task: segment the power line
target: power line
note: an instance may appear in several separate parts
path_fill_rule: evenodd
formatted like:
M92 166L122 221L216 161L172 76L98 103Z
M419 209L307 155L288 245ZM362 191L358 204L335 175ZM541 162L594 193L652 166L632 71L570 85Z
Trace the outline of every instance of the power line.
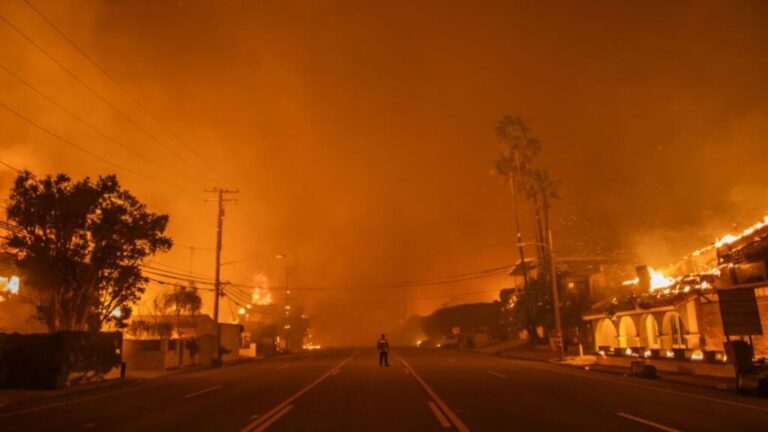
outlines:
M184 285L179 283L169 282L149 277L145 277L150 281L162 285L172 286L178 288L190 288L186 285ZM195 289L205 291L213 291L213 288L195 287Z
M239 300L248 304L252 304L253 300L248 296L246 296L241 293L227 289L223 289L222 292L224 296L228 296L231 297L236 298Z
M502 271L506 271L510 269L510 265L502 265L491 268L475 271L434 278L431 278L401 283L404 284L413 284L428 283L437 282L442 280L463 278L464 277L469 277L494 274Z
M170 186L183 189L195 189L188 186L183 186L150 176L141 173L121 164L114 162L103 157L74 142L59 135L46 128L1 102L0 103L0 107L4 108L18 117L58 140L75 148L97 160L143 178Z
M166 267L174 270L180 274L203 278L207 278L210 276L201 273L197 273L189 271L183 268L155 261L151 261L150 263L146 265L146 266L151 268L150 264L156 266ZM165 269L161 268L156 270L170 271Z
M213 251L217 250L215 248L205 247L201 247L190 245L181 244L176 242L174 242L174 247L181 247L189 249L193 249L197 251Z
M18 173L19 173L22 171L18 169L4 161L0 160L0 165L2 165L7 168Z
M154 164L159 167L153 160L129 146L116 140L79 116L58 103L8 68L4 65L0 64L0 68L10 75L25 86L56 107L105 139L126 150L137 156L143 160Z
M247 303L243 304L237 301L237 300L227 296L224 297L226 298L233 303L238 306L246 309L253 313L263 315L282 315L282 312L278 312L278 311L275 312L249 308Z
M175 156L180 160L194 169L195 167L190 164L185 158L142 127L110 101L100 94L76 74L69 69L29 36L3 16L0 14L0 19L25 39L29 43L42 53L75 80L85 88L93 95L117 113L135 128Z
M27 5L64 39L117 88L148 116L152 120L194 155L207 168L220 177L224 177L214 167L207 163L201 155L191 146L185 142L165 124L159 120L135 97L130 93L99 64L57 26L29 0L24 0Z
M298 291L353 291L357 290L361 291L370 290L386 290L394 288L420 287L441 285L458 283L486 278L508 270L510 266L506 265L487 269L474 272L436 278L402 282L390 284L372 285L327 286L299 286L269 287L275 289L288 289ZM248 285L236 284L230 284L230 286L249 287Z
M317 303L324 306L353 306L386 303L408 303L414 301L444 299L444 298L449 299L461 297L475 296L476 295L493 293L497 293L501 290L490 290L478 291L454 294L445 294L433 296L411 298L409 299L379 299L368 301L343 303L327 303L321 301Z
M178 275L170 274L165 273L150 269L142 265L143 272L159 277L163 277L169 279L188 282L191 283L200 284L213 285L214 281Z

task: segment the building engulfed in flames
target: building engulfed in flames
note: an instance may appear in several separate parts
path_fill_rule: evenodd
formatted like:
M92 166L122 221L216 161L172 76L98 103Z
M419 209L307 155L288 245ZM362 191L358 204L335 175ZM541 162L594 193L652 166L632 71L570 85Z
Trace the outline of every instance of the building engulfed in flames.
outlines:
M695 251L676 263L657 270L644 265L636 267L637 277L622 284L633 292L628 296L598 305L583 317L592 324L596 350L603 353L610 352L626 355L722 362L725 358L723 343L726 339L720 312L718 290L746 286L754 288L762 323L763 335L768 333L768 216L740 233L723 236L711 245ZM753 339L755 357L768 356L768 337L758 334Z
M762 249L768 247L764 242L768 236L768 215L763 220L751 226L739 234L727 234L710 245L695 251L678 262L660 270L656 270L642 265L637 268L638 277L624 282L625 286L638 286L642 292L657 292L668 294L695 289L706 289L713 288L713 282L722 287L729 286L740 283L759 282L768 279L768 272L766 272L766 261L763 256L767 251Z

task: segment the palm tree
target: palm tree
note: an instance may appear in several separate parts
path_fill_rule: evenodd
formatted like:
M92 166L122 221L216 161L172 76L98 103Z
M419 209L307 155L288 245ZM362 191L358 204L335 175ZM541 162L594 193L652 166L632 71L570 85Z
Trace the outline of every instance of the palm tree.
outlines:
M551 201L559 197L560 181L552 179L546 168L535 168L528 173L529 179L528 183L529 187L527 197L532 205L536 224L538 249L540 268L540 275L547 279L547 265L552 262L552 252L547 246L551 229L550 218Z
M496 124L495 130L497 138L503 147L503 155L494 163L496 174L505 177L508 183L513 202L513 207L516 229L516 239L523 272L524 285L527 289L529 285L529 277L523 244L523 240L520 221L518 196L519 192L526 193L527 189L527 180L532 167L533 160L540 150L539 140L533 136L530 129L522 118L517 116L504 115Z

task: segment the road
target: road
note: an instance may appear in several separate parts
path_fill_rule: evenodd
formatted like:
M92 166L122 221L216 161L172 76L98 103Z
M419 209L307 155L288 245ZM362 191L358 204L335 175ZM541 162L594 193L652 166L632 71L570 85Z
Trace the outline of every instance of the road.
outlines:
M95 430L122 431L388 431L588 431L603 430L636 431L681 431L768 430L768 401L719 391L579 370L548 364L496 358L458 351L397 349L392 354L389 368L379 368L374 350L339 349L293 355L216 369L184 373L62 398L39 401L0 410L0 431L72 431Z

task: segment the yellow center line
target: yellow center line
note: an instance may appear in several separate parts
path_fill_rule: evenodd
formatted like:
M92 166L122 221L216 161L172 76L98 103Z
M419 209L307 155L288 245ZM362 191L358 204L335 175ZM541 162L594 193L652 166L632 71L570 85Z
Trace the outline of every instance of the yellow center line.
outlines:
M411 376L419 383L440 408L447 416L459 432L469 432L469 430L453 411L441 399L431 388L410 366L404 359L400 358L400 360L406 369L407 368L410 372Z
M272 424L278 420L283 416L291 409L293 408L293 405L288 405L276 414L263 423L257 428L252 432L261 432L265 430Z
M682 432L678 430L673 428L672 428L647 420L621 412L617 412L616 414L621 417L623 417L645 425L667 432Z
M451 428L451 424L445 416L440 410L438 406L432 401L427 401L428 405L439 422L444 428Z
M244 427L240 432L255 432L263 430L261 427L264 423L268 425L274 422L272 419L273 416L283 416L287 410L285 408L312 388L324 380L351 360L358 352L355 352L316 380L311 383L290 397L268 412L263 416L256 419Z

